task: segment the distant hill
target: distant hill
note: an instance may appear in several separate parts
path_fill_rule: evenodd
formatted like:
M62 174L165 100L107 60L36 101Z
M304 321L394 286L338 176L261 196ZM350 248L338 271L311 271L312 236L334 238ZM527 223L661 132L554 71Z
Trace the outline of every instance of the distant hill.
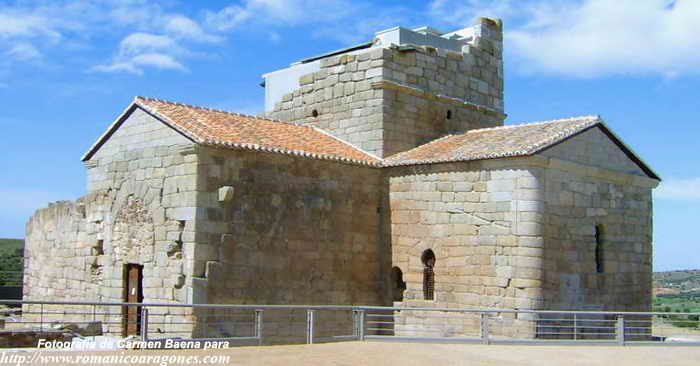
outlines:
M678 271L656 272L653 274L655 293L661 294L695 293L700 292L700 270L682 270Z

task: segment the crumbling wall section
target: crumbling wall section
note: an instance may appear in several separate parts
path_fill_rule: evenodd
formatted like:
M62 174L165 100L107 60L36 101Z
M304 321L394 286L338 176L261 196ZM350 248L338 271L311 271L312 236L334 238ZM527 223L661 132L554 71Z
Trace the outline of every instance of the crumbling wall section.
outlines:
M182 303L191 301L193 295L191 268L194 261L194 233L196 214L197 155L191 142L150 115L138 109L132 113L97 152L87 162L89 181L89 193L75 202L58 202L36 212L27 225L25 259L24 300L45 300L119 302L125 301L125 269L127 264L143 265L143 302ZM157 310L161 331L189 333L191 326L182 323L181 317L187 309L170 308ZM101 320L114 322L108 331L121 333L121 308L104 307L97 312L116 314ZM25 313L38 319L40 306L28 306ZM94 309L87 306L65 309L70 312L92 313ZM70 321L75 315L57 315L55 320Z

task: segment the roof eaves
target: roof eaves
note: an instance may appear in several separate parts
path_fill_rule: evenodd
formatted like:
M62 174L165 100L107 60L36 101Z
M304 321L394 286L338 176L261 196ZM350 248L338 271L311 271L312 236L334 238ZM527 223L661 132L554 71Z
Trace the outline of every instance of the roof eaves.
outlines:
M508 158L529 156L534 154L524 151L514 151L498 154L484 154L468 157L456 157L437 159L407 160L401 160L394 162L387 162L383 165L386 167L411 166L412 165L424 165L448 163L463 162L467 162Z
M218 140L205 140L201 145L237 150L256 151L280 154L289 156L293 156L313 159L318 160L334 161L351 165L367 166L368 167L378 168L382 167L381 159L376 162L360 160L332 155L326 154L318 154L307 152L308 151L283 149L255 144L241 143L234 143Z

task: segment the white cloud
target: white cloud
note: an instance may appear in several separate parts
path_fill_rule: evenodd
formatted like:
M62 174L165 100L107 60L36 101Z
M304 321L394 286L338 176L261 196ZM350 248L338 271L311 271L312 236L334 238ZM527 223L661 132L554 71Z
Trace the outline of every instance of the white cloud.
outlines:
M0 5L0 55L12 56L7 65L13 60L26 60L39 57L42 53L65 49L65 44L87 43L92 38L109 34L118 34L125 31L131 33L120 42L111 62L93 67L94 71L126 71L134 73L142 73L145 67L154 67L163 69L186 70L181 59L195 53L188 50L200 43L213 43L223 41L222 37L205 31L197 21L181 14L167 11L161 4L146 0L103 0L99 1L82 0L50 2L40 1L18 2L12 5ZM58 43L64 43L62 48L52 47ZM48 61L52 57L44 57Z
M154 10L155 14L151 24L161 24L161 30L164 34L158 34L143 32L132 33L120 41L118 53L110 64L94 66L90 71L113 72L118 72L122 71L142 75L147 67L170 70L188 71L180 59L194 54L180 44L190 41L210 43L221 42L223 38L205 32L198 23L189 18L179 14L171 15L162 15L159 11Z
M252 14L249 10L237 5L230 5L217 12L207 12L205 20L210 26L219 31L226 31L239 25L251 18Z
M357 14L359 10L366 6L362 3L345 0L327 0L323 1L309 0L246 0L240 5L230 5L217 12L207 12L205 19L210 26L221 31L225 31L241 25L247 22L256 22L281 26L311 23L332 23L340 19L345 18L352 14Z
M414 18L418 13L409 11L405 6L389 6L361 0L327 0L323 1L309 0L244 0L240 4L230 5L217 12L209 11L205 13L205 24L210 28L222 32L244 27L255 27L270 35L270 41L275 42L280 41L284 34L278 29L287 27L305 25L312 25L312 35L316 38L320 38L337 40L345 44L350 44L370 40L374 32L401 24L406 25L409 19Z
M120 43L119 50L119 54L126 56L134 55L150 51L161 50L173 50L178 49L176 42L168 36L137 32L138 33L133 33L124 38Z
M615 74L646 74L650 73L667 76L696 72L700 66L700 24L700 1L686 0L614 0L586 0L575 2L549 1L539 0L527 2L521 1L490 2L471 0L459 7L452 7L444 0L434 0L431 5L433 15L442 15L452 24L466 25L475 15L485 15L505 18L506 53L514 57L514 64L525 72L543 72L582 77L593 77Z
M668 179L662 182L660 186L654 192L656 198L676 200L700 200L700 178L689 178L687 179Z
M169 18L166 22L164 27L166 32L181 38L202 42L219 42L223 39L218 36L209 34L203 31L199 24L187 17L180 15L176 15Z
M127 72L139 75L144 74L144 68L150 67L160 69L187 71L187 68L176 58L180 56L185 56L189 54L187 50L179 46L176 41L167 36L139 32L128 35L120 43L118 54L110 64L94 66L90 71L109 72Z
M140 66L152 66L161 69L171 69L175 70L186 71L186 68L179 62L169 55L162 54L156 53L149 53L136 56L132 59L133 64Z
M139 54L124 60L117 60L110 64L106 65L98 65L92 68L90 71L106 72L127 72L139 75L143 75L145 67L152 67L158 69L174 70L183 71L187 71L187 68L180 62L170 55L159 53L145 53L143 54Z
M60 33L53 29L50 21L46 17L32 14L24 14L20 12L0 8L0 39L6 39L18 37L28 38L33 37L45 36L55 40L61 38Z
M37 59L41 57L41 53L35 47L29 43L24 42L15 45L8 50L5 54L10 57L23 61L25 61L33 59Z

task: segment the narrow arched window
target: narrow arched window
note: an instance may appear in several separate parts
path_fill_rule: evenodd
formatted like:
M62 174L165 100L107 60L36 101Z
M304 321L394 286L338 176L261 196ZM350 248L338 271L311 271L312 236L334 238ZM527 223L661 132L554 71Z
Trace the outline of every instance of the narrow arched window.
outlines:
M398 302L403 301L404 292L406 289L406 284L403 278L403 273L399 267L393 267L392 270L393 294L393 300Z
M434 276L434 266L436 261L434 253L431 249L426 249L421 256L421 260L424 266L423 279L423 284L424 300L434 300L435 283Z
M602 225L597 225L595 228L595 253L596 273L604 273L604 259L603 236L603 230Z

